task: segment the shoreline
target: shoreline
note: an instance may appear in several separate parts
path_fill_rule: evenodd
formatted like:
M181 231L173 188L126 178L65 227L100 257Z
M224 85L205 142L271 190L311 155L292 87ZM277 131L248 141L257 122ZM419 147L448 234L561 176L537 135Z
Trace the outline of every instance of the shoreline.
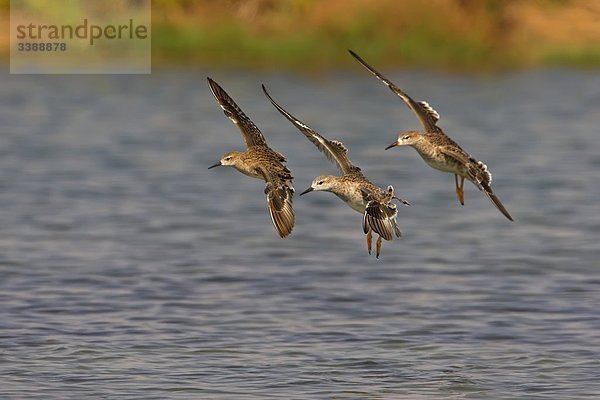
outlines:
M352 49L380 68L413 69L477 72L522 70L549 67L597 68L600 64L600 1L572 0L544 0L509 2L502 0L469 1L465 0L431 0L427 2L408 0L329 0L325 2L310 0L225 0L221 1L153 0L152 5L152 62L154 66L267 70L304 70L309 73L346 68L349 64L346 49ZM9 29L0 30L0 59L9 60ZM9 25L8 0L0 0L0 22Z

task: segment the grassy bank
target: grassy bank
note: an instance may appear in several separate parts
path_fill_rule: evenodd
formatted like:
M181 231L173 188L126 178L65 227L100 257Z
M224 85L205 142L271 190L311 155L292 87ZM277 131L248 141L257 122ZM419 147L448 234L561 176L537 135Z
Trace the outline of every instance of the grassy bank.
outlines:
M153 0L152 46L154 66L188 65L206 67L317 70L349 66L346 48L353 48L377 65L462 70L508 69L552 65L591 67L600 67L600 1L592 0L303 0ZM8 0L0 0L0 5L6 16Z
M379 65L452 69L500 69L555 65L595 67L600 65L600 2L593 0L358 0L271 0L179 1L155 0L153 13L155 59L160 63L180 63L229 67L319 69L348 65L345 48L352 48Z
M465 68L508 67L518 65L519 61L515 56L495 52L493 47L476 37L444 38L424 28L397 35L375 35L356 27L342 29L336 32L294 31L286 33L262 34L234 21L208 27L202 26L187 27L183 29L167 25L155 24L153 31L153 58L160 64L191 64L230 67L250 67L260 69L326 69L346 64L349 59L345 49L352 48L374 61L404 66L425 66L447 68Z

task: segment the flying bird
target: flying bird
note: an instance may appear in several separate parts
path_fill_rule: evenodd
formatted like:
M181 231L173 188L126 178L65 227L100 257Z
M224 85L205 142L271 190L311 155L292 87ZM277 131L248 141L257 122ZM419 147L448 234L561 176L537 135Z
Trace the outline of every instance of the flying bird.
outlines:
M286 158L268 146L264 137L259 129L224 90L212 78L207 78L209 87L213 95L225 114L240 130L247 147L245 151L232 151L227 153L215 164L209 167L209 169L219 166L229 166L248 176L266 181L265 191L269 212L275 229L281 238L285 238L292 232L295 222L295 214L293 208L293 199L294 189L292 185L293 178L289 169L284 165Z
M411 146L416 150L428 165L435 169L454 174L455 180L456 192L461 205L464 205L464 180L466 179L473 183L479 190L484 192L495 207L509 220L513 221L512 217L491 188L492 176L486 165L473 157L461 148L457 143L444 133L437 123L440 118L439 114L425 101L416 102L412 98L368 64L359 56L351 50L347 51L364 67L388 87L394 93L401 98L416 115L424 128L424 132L413 130L400 133L396 141L389 145L385 150L398 146Z
M263 84L262 88L265 94L278 111L308 138L328 159L336 164L341 172L342 176L322 175L314 179L310 187L300 194L301 195L314 191L327 191L333 193L345 202L350 208L363 214L362 228L367 237L367 249L371 255L373 231L379 235L376 244L376 257L379 258L382 242L382 238L388 241L392 240L393 236L400 237L401 233L396 221L398 212L396 205L391 201L395 199L409 205L407 201L394 196L394 190L392 186L388 186L387 190L383 190L372 183L362 174L361 169L350 162L347 149L340 141L327 139L289 113L273 100Z

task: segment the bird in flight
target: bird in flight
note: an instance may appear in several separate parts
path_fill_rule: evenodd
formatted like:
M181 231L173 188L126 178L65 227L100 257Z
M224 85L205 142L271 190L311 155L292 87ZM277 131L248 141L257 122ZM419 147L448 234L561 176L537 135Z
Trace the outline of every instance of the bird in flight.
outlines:
M407 201L400 199L394 195L394 190L392 186L388 186L387 190L383 190L372 183L362 174L361 169L350 162L347 149L340 141L327 139L289 113L273 100L263 84L263 92L279 112L307 137L328 159L336 164L341 172L342 176L322 175L314 179L310 187L300 194L301 195L314 191L327 191L333 193L345 202L350 208L363 214L363 230L367 237L367 250L371 254L373 232L379 235L376 244L376 257L379 258L382 242L382 238L388 241L392 240L393 236L400 237L401 233L396 221L398 212L396 205L391 201L395 199L409 205Z
M347 51L364 67L388 87L394 93L401 98L419 119L424 128L424 132L413 130L400 133L396 141L389 145L385 150L398 146L411 146L416 150L428 165L435 169L454 174L455 180L456 192L461 205L464 205L464 179L470 180L480 191L483 191L495 207L509 220L513 221L512 217L491 188L492 176L486 165L473 157L461 148L457 143L444 133L437 123L440 118L439 114L425 101L417 102L384 76L368 64L352 50Z
M219 106L223 109L224 113L240 130L247 147L245 151L232 151L227 153L215 164L209 167L209 169L219 166L229 166L248 176L266 181L265 191L269 211L273 225L280 237L285 238L292 232L295 222L295 214L293 208L293 199L294 189L292 185L293 178L289 169L284 165L286 161L285 157L268 146L264 137L259 129L224 90L213 79L207 78L209 87Z

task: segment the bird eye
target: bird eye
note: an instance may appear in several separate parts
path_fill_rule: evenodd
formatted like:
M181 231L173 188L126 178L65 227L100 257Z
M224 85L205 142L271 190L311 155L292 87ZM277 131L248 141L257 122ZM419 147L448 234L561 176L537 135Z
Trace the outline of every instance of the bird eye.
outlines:
M227 161L228 161L232 158L229 156L224 159Z
M411 137L408 135L406 135L402 137L402 140L407 140Z
M317 185L321 185L325 182L324 181L321 181L317 182Z

